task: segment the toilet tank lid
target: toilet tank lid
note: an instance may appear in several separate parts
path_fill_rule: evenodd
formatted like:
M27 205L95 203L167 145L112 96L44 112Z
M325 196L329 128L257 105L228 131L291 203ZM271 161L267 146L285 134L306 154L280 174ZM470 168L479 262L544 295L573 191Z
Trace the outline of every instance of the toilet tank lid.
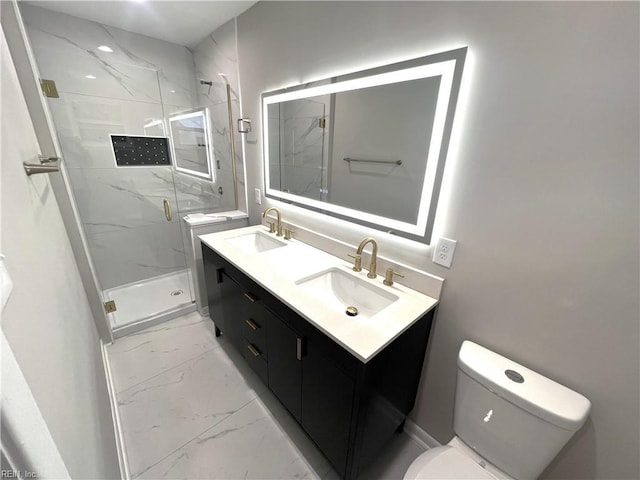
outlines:
M503 398L534 415L561 428L572 431L576 431L582 426L588 415L591 405L589 400L580 394L511 360L470 341L465 340L461 347L458 358L458 366L463 372Z

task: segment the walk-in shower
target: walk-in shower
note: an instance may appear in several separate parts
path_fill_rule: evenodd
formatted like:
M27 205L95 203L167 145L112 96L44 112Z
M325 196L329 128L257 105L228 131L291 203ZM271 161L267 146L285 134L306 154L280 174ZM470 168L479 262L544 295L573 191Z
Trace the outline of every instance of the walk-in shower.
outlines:
M41 78L54 81L59 96L46 98L84 240L114 335L118 336L150 324L169 319L196 308L185 256L183 217L188 214L233 211L246 208L243 197L238 201L238 169L242 168L242 160L235 147L231 119L239 115L234 21L213 32L223 39L217 42L211 36L192 49L27 4L21 4L21 10ZM225 71L224 82L218 81L220 71Z

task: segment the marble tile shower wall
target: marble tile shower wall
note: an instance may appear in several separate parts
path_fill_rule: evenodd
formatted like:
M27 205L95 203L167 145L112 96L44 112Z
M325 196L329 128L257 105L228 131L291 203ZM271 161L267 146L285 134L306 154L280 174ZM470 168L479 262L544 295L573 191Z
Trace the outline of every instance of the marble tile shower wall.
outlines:
M193 108L198 101L193 55L187 48L108 26L28 5L20 5L42 78L53 79L56 83L61 98L49 98L49 104L85 232L102 287L106 289L186 268L179 222L182 215L190 211L222 211L233 207L233 183L217 171L224 194L218 194L218 185L173 172L170 167L116 168L108 134L157 135L163 131L158 122L175 112ZM163 208L165 197L173 205L173 221L166 221ZM228 116L221 124L214 113L213 132L223 131L228 124ZM220 150L229 150L228 141L216 137ZM114 52L102 52L96 48L102 45L110 46ZM224 152L215 156L224 166Z
M226 81L231 86L231 111L234 122L241 117L236 34L236 23L234 19L221 26L209 35L192 50L195 67L196 95L197 105L209 107L213 129L212 135L215 159L222 159L218 173L223 191L223 197L228 209L233 209L233 187L231 152L229 141L230 136L227 103ZM245 193L243 152L241 135L235 131L234 138L235 162L238 187L238 209L245 211L247 207ZM200 84L200 79L213 82L213 87Z

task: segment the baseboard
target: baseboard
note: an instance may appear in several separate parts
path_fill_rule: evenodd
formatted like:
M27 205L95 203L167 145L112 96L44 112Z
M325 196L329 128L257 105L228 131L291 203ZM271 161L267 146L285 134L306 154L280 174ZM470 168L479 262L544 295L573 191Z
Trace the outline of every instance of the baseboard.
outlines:
M106 344L101 340L101 346L102 356L110 402L115 434L116 445L119 462L121 477L124 480L130 480L131 476L128 464L125 446L121 420L119 413L115 386L111 372L110 365L108 359L108 353Z
M411 419L407 418L405 422L404 428L404 432L424 448L429 449L437 447L442 445L437 440L421 428L414 422Z

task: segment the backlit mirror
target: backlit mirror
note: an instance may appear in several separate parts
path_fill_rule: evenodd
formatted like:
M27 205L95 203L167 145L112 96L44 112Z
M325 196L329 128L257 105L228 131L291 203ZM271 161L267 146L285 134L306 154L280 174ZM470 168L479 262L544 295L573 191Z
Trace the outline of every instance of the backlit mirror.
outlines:
M440 186L445 164L467 47L263 94L262 101L265 190L268 197L430 244Z

